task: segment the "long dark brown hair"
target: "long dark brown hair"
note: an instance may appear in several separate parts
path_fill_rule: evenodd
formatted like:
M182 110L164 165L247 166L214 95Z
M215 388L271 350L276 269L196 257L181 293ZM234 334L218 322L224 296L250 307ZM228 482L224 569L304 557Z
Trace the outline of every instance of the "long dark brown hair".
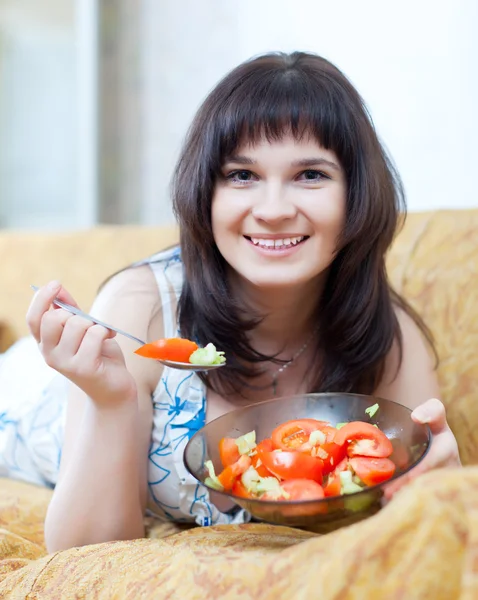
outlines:
M347 183L345 226L316 311L318 331L316 351L320 366L310 391L335 391L372 393L383 376L385 359L395 340L398 344L401 361L402 339L396 313L397 306L410 315L432 344L430 333L420 318L403 299L391 289L386 273L385 256L394 238L400 217L405 211L404 195L400 180L378 139L369 114L360 96L345 76L327 60L309 53L267 54L243 63L227 75L208 96L197 113L186 138L173 181L173 207L180 226L180 242L184 271L184 284L179 302L179 324L181 336L204 343L212 342L228 356L227 366L205 380L209 386L219 390L240 391L258 371L262 361L276 358L257 353L250 345L247 333L260 321L260 315L251 315L238 305L228 287L227 264L216 246L211 226L211 206L214 190L226 158L243 142L254 142L261 138L277 140L289 131L297 138L310 133L325 148L334 151L343 168Z

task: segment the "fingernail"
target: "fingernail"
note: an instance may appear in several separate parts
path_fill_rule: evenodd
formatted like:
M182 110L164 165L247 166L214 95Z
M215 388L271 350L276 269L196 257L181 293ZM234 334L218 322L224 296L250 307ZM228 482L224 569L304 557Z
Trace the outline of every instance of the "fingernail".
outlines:
M429 423L431 420L431 416L428 412L428 411L424 410L419 407L413 411L412 416L420 422L420 423L425 424Z
M53 291L56 290L61 287L61 283L59 281L55 280L49 282L47 286L49 289Z

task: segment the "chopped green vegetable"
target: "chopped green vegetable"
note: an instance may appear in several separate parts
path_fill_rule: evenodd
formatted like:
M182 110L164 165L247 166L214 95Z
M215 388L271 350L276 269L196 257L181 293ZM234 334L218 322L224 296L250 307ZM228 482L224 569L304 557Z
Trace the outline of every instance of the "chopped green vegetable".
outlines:
M256 447L256 434L255 430L250 432L245 434L236 439L235 438L235 442L241 455L249 455Z
M317 445L321 445L325 443L326 441L326 436L322 431L318 430L316 430L311 433L308 440L310 444L314 446Z
M343 423L338 423L335 425L336 429L340 429L346 425L348 424L345 422L341 422Z
M353 480L351 471L348 470L340 472L341 488L341 494L352 494L357 492L362 491L363 488L356 484Z
M376 414L379 409L379 404L377 403L365 409L365 413L367 413L370 418L371 418Z
M274 477L266 477L261 479L257 486L257 492L262 493L268 493L272 494L277 497L285 497L286 499L290 497L290 494L286 493L282 488L279 481Z
M287 499L291 496L283 490L278 480L274 477L261 477L255 469L252 466L242 475L241 480L243 484L250 493L259 494L268 492L278 498L282 497Z
M205 480L205 484L210 487L219 491L223 491L223 487L216 475L213 463L209 460L210 461L206 461L205 466L208 471L209 475Z
M199 348L190 355L189 361L190 363L199 365L204 366L209 366L213 365L224 364L226 360L222 351L217 351L215 346L211 342L203 348Z
M241 476L241 480L243 484L249 492L255 493L257 489L257 486L261 479L261 476L257 472L254 467L250 466Z

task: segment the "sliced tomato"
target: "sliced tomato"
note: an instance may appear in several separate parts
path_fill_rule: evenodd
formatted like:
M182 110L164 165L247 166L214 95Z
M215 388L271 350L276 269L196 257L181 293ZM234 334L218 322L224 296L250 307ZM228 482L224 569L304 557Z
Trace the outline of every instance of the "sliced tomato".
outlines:
M389 458L361 457L355 457L350 459L350 465L356 474L365 484L370 486L378 484L388 480L393 476L396 468L395 464Z
M220 459L223 466L224 467L230 466L239 460L240 456L239 450L234 438L225 437L221 439L219 443L219 447Z
M350 458L346 457L337 465L334 472L337 473L339 473L348 469L349 465L349 459Z
M288 421L276 427L272 433L271 438L275 448L285 450L292 450L297 449L302 445L308 441L311 433L328 425L327 422L311 419L300 419Z
M265 468L277 477L284 480L291 479L310 479L322 484L322 476L323 464L321 460L310 455L295 451L283 451L275 450L271 452L261 452L260 455Z
M326 443L330 443L335 442L336 435L338 431L336 428L329 425L328 425L322 429L323 433L327 434L326 435Z
M307 479L295 479L284 481L281 485L282 489L291 496L287 500L294 501L320 499L324 497L324 490L317 482Z
M326 497L337 496L341 494L341 482L340 477L338 473L330 474L326 485L324 488L324 494Z
M176 362L189 362L189 358L194 351L198 349L198 345L194 342L183 338L164 338L148 344L146 344L135 350L135 353L143 357L162 360L168 360Z
M272 475L264 465L262 459L261 454L264 452L270 452L274 449L271 438L267 438L259 443L255 449L256 453L252 457L252 465L261 477L267 477Z
M345 471L349 468L349 458L345 456L337 465L333 471L329 475L327 480L327 484L324 488L324 492L326 497L332 496L341 495L341 485L340 472Z
M293 479L282 482L281 486L282 488L288 495L288 497L280 496L282 497L277 498L271 493L262 494L261 499L266 500L291 501L302 501L323 499L324 495L324 490L317 482L307 479Z
M391 442L381 430L369 423L359 421L348 423L338 430L334 440L339 445L347 444L347 454L350 456L387 457L391 455L393 451L393 447Z
M321 445L317 451L317 456L322 459L324 465L323 468L323 475L326 475L332 472L337 466L346 456L346 449L345 445L340 446L334 442L326 443Z
M239 497L246 498L251 498L253 497L249 492L242 482L241 479L237 479L234 483L232 487L232 494Z
M270 438L266 438L263 440L258 444L257 445L255 449L258 454L259 454L264 451L269 452L270 452L275 449L272 441Z
M251 465L251 458L246 455L242 455L235 463L226 467L218 476L218 478L225 490L231 490L235 482Z

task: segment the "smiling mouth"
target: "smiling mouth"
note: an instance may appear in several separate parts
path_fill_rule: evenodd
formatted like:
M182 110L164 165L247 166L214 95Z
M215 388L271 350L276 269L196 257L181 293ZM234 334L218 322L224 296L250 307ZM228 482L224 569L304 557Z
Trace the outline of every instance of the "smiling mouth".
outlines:
M310 236L294 236L274 239L266 238L253 237L249 236L243 236L248 240L254 245L261 248L276 250L277 249L285 249L294 247L302 243L307 240Z

